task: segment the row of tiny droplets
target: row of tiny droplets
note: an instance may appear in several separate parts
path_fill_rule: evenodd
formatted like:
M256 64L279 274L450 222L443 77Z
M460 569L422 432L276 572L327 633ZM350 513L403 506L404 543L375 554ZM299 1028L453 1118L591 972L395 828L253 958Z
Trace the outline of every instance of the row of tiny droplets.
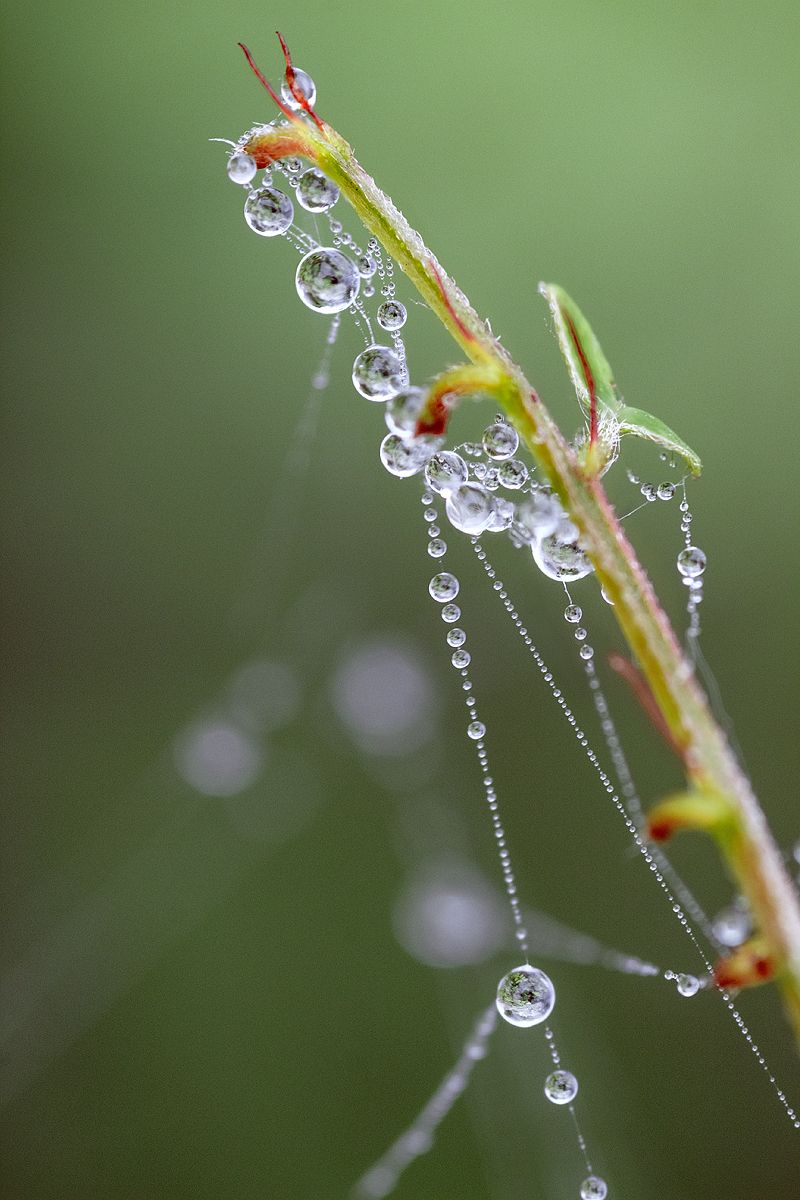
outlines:
M467 638L464 629L458 624L463 614L455 601L460 589L459 580L449 572L440 571L430 579L429 588L431 596L442 605L441 616L447 626L446 643L451 652L450 661L462 678L462 688L467 694L465 701L468 713L467 735L474 743L489 809L506 891L514 922L516 938L525 955L525 965L530 968L528 937L522 915L516 881L507 844L506 833L499 814L499 804L494 781L490 773L488 755L485 744L486 725L479 718L473 683L469 676L470 654L466 647ZM572 1101L578 1090L578 1081L572 1073L563 1069L552 1026L546 1024L545 1035L554 1070L546 1079L544 1089L546 1097L557 1105L566 1104L574 1122L578 1146L585 1163L587 1177L581 1184L580 1195L583 1200L603 1200L607 1195L607 1186L604 1180L594 1174ZM433 493L424 492L421 499L424 506L423 516L427 526L429 554L441 562L446 552L446 545L441 539ZM519 1024L508 1013L498 1001L499 1012L512 1024ZM504 983L516 973L512 972L499 983L498 996L502 993ZM545 975L533 968L544 979L552 990L552 985ZM554 989L547 1015L551 1012L555 993Z
M713 975L713 967L684 912L667 883L650 846L643 839L636 824L617 792L562 694L538 648L532 640L502 582L496 578L496 573L480 542L473 538L473 548L503 606L536 664L553 697L595 770L606 793L621 816L638 849L667 899L675 916L695 946L705 966L708 978ZM775 1077L728 992L721 991L721 996L735 1023L765 1073L772 1088L794 1127L800 1130L800 1119ZM674 981L679 992L685 996L694 996L700 989L700 981L694 976L666 971L663 976L669 981ZM600 683L593 665L587 676L593 695L600 691ZM569 605L564 615L570 624L575 623L575 606ZM583 665L592 663L592 655L581 654ZM580 638L582 650L585 642ZM608 710L607 701L602 707Z

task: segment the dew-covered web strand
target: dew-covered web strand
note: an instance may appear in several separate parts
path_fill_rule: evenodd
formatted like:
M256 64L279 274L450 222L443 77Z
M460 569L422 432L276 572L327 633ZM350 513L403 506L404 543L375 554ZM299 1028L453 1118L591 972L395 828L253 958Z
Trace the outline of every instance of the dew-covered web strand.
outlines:
M460 672L469 719L467 732L475 747L481 772L506 891L515 927L515 936L525 956L525 966L515 968L502 979L498 988L497 1008L510 1024L525 1027L546 1021L555 1005L555 991L549 977L530 963L528 932L524 921L505 831L499 814L498 799L489 767L488 755L485 744L486 726L479 718L473 683L469 677L470 653L466 650L467 634L457 623L462 617L460 607L454 603L460 589L459 580L449 572L439 571L429 581L429 594L442 606L441 615L448 628L446 642L451 651L451 665ZM421 498L424 508L423 517L427 524L428 554L441 562L447 551L447 544L441 540L434 494L425 491ZM570 1104L578 1148L583 1158L588 1176L581 1188L590 1194L596 1186L598 1198L606 1195L606 1183L593 1174L585 1142L572 1104ZM560 1060L552 1024L547 1023L544 1031L552 1058L557 1068ZM554 1079L551 1074L545 1086L545 1095L554 1103L559 1103L548 1084ZM567 1073L577 1092L577 1082L572 1074ZM498 427L497 438L506 436Z
M600 780L604 790L623 819L627 829L669 903L676 918L692 942L705 966L708 979L713 978L713 966L681 906L667 883L650 847L641 836L636 823L618 794L567 703L544 659L529 634L503 583L496 578L496 573L480 541L472 538L473 549L508 615L535 662L550 691ZM773 1091L795 1128L800 1129L800 1120L781 1087L727 991L720 991L720 995L734 1022L765 1073ZM699 989L682 991L682 976L675 976L673 972L665 972L665 977L673 977L681 994L692 995ZM593 655L579 654L583 662L590 661Z

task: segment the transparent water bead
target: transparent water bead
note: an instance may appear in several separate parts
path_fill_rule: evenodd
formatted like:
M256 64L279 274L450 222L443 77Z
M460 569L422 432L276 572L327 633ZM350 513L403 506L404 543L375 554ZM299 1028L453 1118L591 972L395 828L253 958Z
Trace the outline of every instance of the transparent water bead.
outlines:
M671 499L674 495L676 489L674 484L670 482L665 482L658 485L657 490L658 498L665 501Z
M416 427L425 402L425 393L422 388L412 387L404 387L389 397L385 411L386 423L391 432L407 437L413 436Z
M477 741L483 738L486 732L486 726L480 721L476 720L469 723L467 730L468 736L472 741Z
M551 980L544 972L528 964L524 964L515 968L502 978L498 986L496 1002L499 1013L510 1024L520 1027L530 1027L541 1023L547 1019L553 1010L555 1002L555 990Z
M430 556L434 558L439 558L443 557L447 550L447 545L441 538L434 538L429 541L427 549Z
M328 314L340 312L349 307L359 293L360 279L354 261L335 248L319 248L309 252L301 259L296 272L296 288L301 301L313 311Z
M311 213L328 212L338 201L340 194L338 186L331 181L317 168L313 167L304 172L299 181L296 189L298 200L302 207Z
M454 527L469 535L476 536L485 531L491 522L495 500L481 485L466 483L458 486L447 495L445 507L448 518Z
M515 429L503 421L497 421L485 429L482 441L484 450L488 457L494 460L499 461L512 458L518 449L519 438Z
M404 305L398 301L390 300L381 304L377 312L377 322L384 330L395 331L400 329L406 324L407 316L407 311Z
M307 72L295 67L294 72L294 86L303 96L310 107L314 106L316 99L316 87L312 78ZM297 101L285 78L280 85L281 96L287 107L296 112L304 111L301 104Z
M517 490L523 488L529 479L529 472L527 467L521 460L512 458L502 462L498 470L498 479L502 486L511 490Z
M448 603L443 608L440 615L445 623L449 624L453 624L461 618L461 611L458 605L452 603Z
M588 557L578 544L572 534L573 527L569 521L560 523L557 531L533 543L531 547L533 556L537 565L546 576L555 580L570 582L584 577L593 571L593 567Z
M563 1069L559 1069L548 1075L544 1085L544 1093L551 1102L557 1105L565 1105L570 1103L578 1093L578 1081L572 1073Z
M454 648L463 646L466 640L466 635L463 629L455 628L447 632L446 638L448 645Z
M227 162L227 173L232 182L241 185L248 185L255 176L257 169L256 161L248 153L237 151L230 156Z
M580 1196L581 1200L604 1200L608 1194L608 1190L607 1185L601 1177L595 1175L591 1175L584 1180L580 1188Z
M451 664L457 669L462 670L471 664L471 656L467 650L460 648L453 651L451 658Z
M573 624L577 624L580 622L582 615L582 609L576 605L570 604L565 608L564 617L567 622Z
M357 265L359 274L363 279L369 279L373 277L377 269L377 265L374 259L371 255L363 255L359 257Z
M530 543L548 536L556 531L565 514L557 497L544 492L537 492L517 506L515 530L523 541Z
M712 925L714 935L721 944L727 947L735 947L745 943L751 931L751 921L749 913L746 908L734 905L720 911L714 919Z
M427 452L426 448L415 443L410 444L397 434L387 434L381 443L380 450L380 460L387 471L399 478L407 478L420 473L423 469L427 460Z
M694 546L690 545L679 553L677 560L677 568L680 574L686 578L696 578L703 574L706 568L706 556L702 550Z
M390 348L378 345L372 345L360 353L353 362L352 381L358 393L367 399L379 402L386 400L397 392L402 382L401 378L402 366L398 355Z
M468 467L463 458L455 452L447 451L441 451L431 457L426 467L425 474L426 481L434 492L446 496L454 489L467 481L468 473Z
M249 227L260 236L270 237L282 235L292 224L294 213L293 205L289 197L282 192L271 187L265 187L249 193L244 206L244 216Z
M459 592L459 580L449 572L442 572L433 576L429 583L429 592L433 599L440 603L445 604L453 600Z
M516 512L514 504L508 500L501 498L494 498L490 520L486 527L487 532L501 532L507 529L512 525ZM490 486L487 481L486 487Z
M696 976L689 974L679 974L675 976L676 988L680 995L689 998L695 996L700 989L700 982Z

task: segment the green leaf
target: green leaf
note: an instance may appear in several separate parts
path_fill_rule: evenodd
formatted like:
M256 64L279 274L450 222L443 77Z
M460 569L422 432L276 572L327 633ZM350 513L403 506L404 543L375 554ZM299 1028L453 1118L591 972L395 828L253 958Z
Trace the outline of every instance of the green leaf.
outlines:
M611 368L591 327L579 308L559 285L540 283L539 292L547 301L553 317L560 348L568 369L577 397L586 416L590 415L592 390L600 406L604 406L615 415L621 403L618 396Z
M700 475L702 468L701 459L680 437L658 418L640 409L624 406L617 412L620 434L632 434L655 443L664 449L683 458L693 475Z

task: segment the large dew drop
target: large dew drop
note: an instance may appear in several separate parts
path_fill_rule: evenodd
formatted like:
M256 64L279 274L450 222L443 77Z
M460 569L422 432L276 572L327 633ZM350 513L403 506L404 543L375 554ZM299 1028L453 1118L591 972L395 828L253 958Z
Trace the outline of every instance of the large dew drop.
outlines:
M564 582L571 582L584 577L593 571L592 563L577 542L575 529L568 520L561 523L555 533L532 543L531 549L536 564L547 577Z
M554 1105L565 1105L571 1103L578 1091L578 1081L572 1073L563 1069L559 1069L547 1076L544 1086L545 1095Z
M296 272L296 288L301 301L313 311L328 314L340 312L349 307L359 294L360 278L354 262L335 248L319 248L308 253L301 259Z
M423 469L427 460L426 446L415 443L408 443L401 437L395 434L387 434L381 443L380 450L380 458L383 465L388 472L400 478L406 478L420 473Z
M608 1191L607 1185L601 1177L595 1175L591 1175L585 1179L581 1185L580 1192L581 1200L603 1200L607 1197Z
M298 68L294 68L294 87L303 95L309 106L313 107L316 100L316 86L311 76L306 72ZM281 83L281 96L287 107L296 112L304 111L301 104L296 99L286 80Z
M446 500L446 513L452 525L463 532L472 536L478 536L487 529L492 519L495 499L479 484L466 483L460 485L449 493Z
M299 202L303 208L312 213L327 212L333 207L339 198L340 194L339 188L318 169L311 167L299 179L296 191Z
M292 203L288 196L275 188L265 187L249 193L244 206L244 214L246 222L253 231L261 236L272 237L284 234L292 224L294 212Z
M403 327L407 319L407 310L403 304L394 300L388 300L380 305L377 312L377 322L385 331L396 331Z
M391 432L407 438L413 436L416 427L425 402L425 394L422 389L414 387L405 387L389 398L384 412L387 425Z
M386 400L397 392L401 384L402 367L398 356L392 349L378 345L372 345L360 353L355 359L352 372L352 381L359 394L368 399L378 402Z
M451 451L441 451L431 457L426 467L425 475L427 483L433 491L446 496L456 488L467 481L468 475L467 464L461 456Z
M520 1027L530 1027L541 1023L549 1017L555 1005L555 990L551 980L545 973L537 968L525 964L515 968L502 978L498 986L496 1002L498 1012L510 1024Z
M519 444L519 438L515 429L503 421L498 421L486 428L483 437L483 448L488 457L496 461L511 459L516 452Z

